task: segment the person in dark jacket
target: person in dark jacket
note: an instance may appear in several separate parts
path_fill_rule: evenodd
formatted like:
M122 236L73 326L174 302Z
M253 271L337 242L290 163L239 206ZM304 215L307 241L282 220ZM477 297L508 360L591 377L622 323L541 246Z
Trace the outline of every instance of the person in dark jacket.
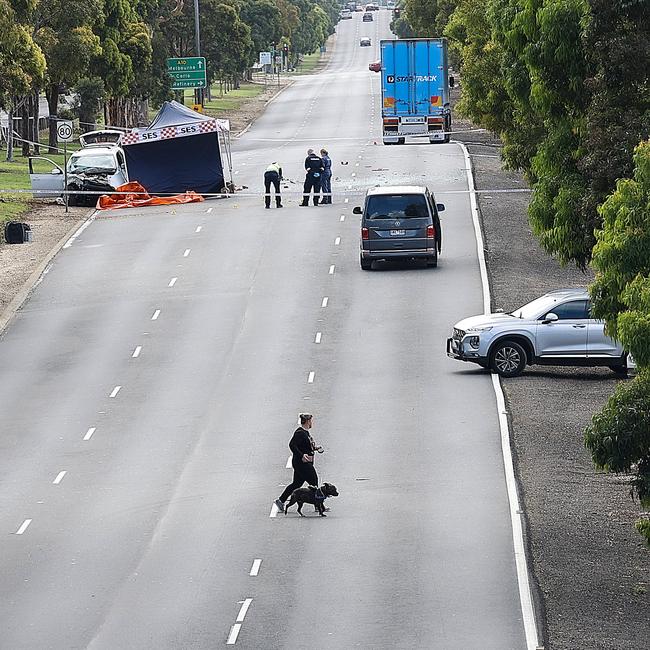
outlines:
M319 203L319 196L321 188L321 175L323 171L323 162L320 157L315 154L313 149L309 149L305 164L306 176L303 191L303 200L300 205L304 207L308 206L309 198L311 190L313 189L313 202L316 207Z
M270 207L271 193L270 194L271 184L273 184L275 192L276 208L282 208L280 189L280 183L282 180L282 169L277 162L272 162L266 169L264 174L265 194L265 206L268 210Z
M308 485L318 486L318 477L314 465L314 451L322 453L323 449L315 444L309 432L312 426L313 418L311 414L303 413L299 415L301 425L296 429L289 443L289 447L292 453L293 481L284 490L280 497L274 501L278 510L284 511L285 502L294 490L303 486L306 481Z
M321 149L320 151L323 168L321 185L322 197L321 204L332 204L331 189L331 178L332 174L331 167L331 160L326 149Z

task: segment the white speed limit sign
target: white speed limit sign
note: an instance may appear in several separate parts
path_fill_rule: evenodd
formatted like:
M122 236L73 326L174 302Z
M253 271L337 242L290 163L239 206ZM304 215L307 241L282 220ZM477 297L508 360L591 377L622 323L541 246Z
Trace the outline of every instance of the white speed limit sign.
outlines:
M59 120L57 123L57 136L60 141L69 142L73 140L73 122L68 120Z

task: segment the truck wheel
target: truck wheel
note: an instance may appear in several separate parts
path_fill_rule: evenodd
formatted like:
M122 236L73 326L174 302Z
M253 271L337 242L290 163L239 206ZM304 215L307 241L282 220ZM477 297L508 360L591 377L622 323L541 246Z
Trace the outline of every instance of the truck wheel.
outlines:
M504 340L497 343L490 354L490 368L503 377L514 377L520 375L523 371L526 365L527 360L525 351L521 345L514 341L508 340Z
M402 137L398 139L398 143L397 144L401 145L405 144L405 139L406 138Z
M368 271L372 269L372 261L370 260L366 260L362 257L360 255L360 265L362 270Z

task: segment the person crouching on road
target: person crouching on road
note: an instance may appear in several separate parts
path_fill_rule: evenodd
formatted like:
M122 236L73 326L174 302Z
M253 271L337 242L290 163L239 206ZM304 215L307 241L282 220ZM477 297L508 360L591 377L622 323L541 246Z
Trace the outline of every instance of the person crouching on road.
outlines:
M280 497L274 501L278 510L284 512L285 503L293 491L303 486L306 481L308 485L318 486L318 477L314 465L314 451L322 453L323 448L315 444L308 431L312 428L313 416L307 413L300 413L300 425L295 431L289 443L289 447L292 453L293 480L284 490Z
M308 206L309 198L311 190L313 189L313 202L316 207L319 203L319 195L321 188L321 175L323 171L323 162L320 157L315 154L313 149L309 149L305 164L306 176L303 191L303 200L300 205L304 207Z
M322 197L321 204L332 204L331 189L331 178L332 174L331 167L332 163L330 158L326 149L321 149L320 151L323 168L321 184Z
M266 169L264 174L265 196L265 205L266 209L270 208L271 193L270 192L271 185L274 185L276 206L278 208L283 207L281 202L280 185L282 178L282 169L277 162L272 162Z

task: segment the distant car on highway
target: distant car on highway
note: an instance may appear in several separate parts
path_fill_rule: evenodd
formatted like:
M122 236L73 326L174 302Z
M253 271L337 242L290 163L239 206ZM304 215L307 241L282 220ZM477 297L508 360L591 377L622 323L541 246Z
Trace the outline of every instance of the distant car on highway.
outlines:
M365 46L371 46L371 39L368 37L362 37L360 40L360 46L364 47Z
M367 191L364 208L354 207L353 214L361 214L360 265L363 270L371 270L373 261L378 260L409 259L424 259L431 268L437 266L438 254L441 250L442 232L438 213L445 209L444 204L437 204L432 193L425 186L387 186L371 188Z
M382 67L381 65L381 61L376 61L369 64L369 70L375 72L381 72Z
M344 9L340 11L340 18L345 20L346 19L352 19L352 14L350 10L348 9Z
M552 291L509 313L496 313L473 316L462 320L454 325L452 337L447 339L447 355L455 359L475 363L483 367L491 369L504 377L513 377L521 374L527 365L582 366L607 366L618 374L627 375L628 357L621 345L605 334L604 322L591 317L591 301L587 290L579 288Z
M369 13L368 10L364 14L362 18L362 21L365 22L371 22L373 21L373 17L372 13Z

